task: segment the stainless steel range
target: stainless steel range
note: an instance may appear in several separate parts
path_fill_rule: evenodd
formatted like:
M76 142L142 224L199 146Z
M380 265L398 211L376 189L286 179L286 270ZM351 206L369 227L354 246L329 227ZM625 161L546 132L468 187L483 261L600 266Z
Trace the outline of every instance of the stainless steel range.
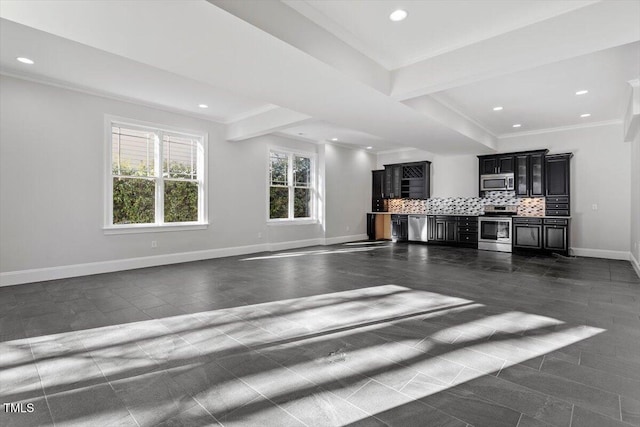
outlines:
M512 252L512 216L517 214L517 205L486 205L484 208L484 215L479 217L478 240L478 249L505 252Z

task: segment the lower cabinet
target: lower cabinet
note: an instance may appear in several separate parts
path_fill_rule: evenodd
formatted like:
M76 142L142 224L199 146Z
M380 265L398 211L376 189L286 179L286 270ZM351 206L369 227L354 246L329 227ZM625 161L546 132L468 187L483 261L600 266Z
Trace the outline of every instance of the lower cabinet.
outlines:
M391 235L393 241L408 241L408 215L396 214L391 216L391 229L392 227Z
M542 249L542 240L543 234L542 229L543 227L542 222L543 222L542 218L513 218L513 248L534 249Z
M376 214L367 214L367 231L368 239L371 240L376 240Z
M442 242L455 243L457 240L457 222L456 217L446 216L435 216L433 222L434 226L434 230L433 234L434 238L432 240L436 242Z
M555 218L531 218L515 217L513 220L513 249L526 249L560 253L564 255L568 255L569 243L569 219Z
M452 244L473 247L477 247L478 237L478 222L477 217L473 217L430 215L428 218L428 229L429 243L433 243Z
M568 256L569 228L568 219L550 219L544 218L544 249L549 251L560 252Z

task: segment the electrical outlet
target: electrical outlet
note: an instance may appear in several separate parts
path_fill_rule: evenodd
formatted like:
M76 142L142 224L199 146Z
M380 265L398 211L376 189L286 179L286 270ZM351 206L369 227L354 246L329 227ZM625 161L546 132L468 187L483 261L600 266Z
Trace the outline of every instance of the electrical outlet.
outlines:
M598 209L598 205L596 204L592 204L592 210L597 211Z
M259 232L257 234L258 239L261 239L262 238L262 234L263 233Z
M152 248L156 248L157 246L157 241L153 240L152 242L151 240L151 246Z
M350 226L346 226L346 231L350 231Z

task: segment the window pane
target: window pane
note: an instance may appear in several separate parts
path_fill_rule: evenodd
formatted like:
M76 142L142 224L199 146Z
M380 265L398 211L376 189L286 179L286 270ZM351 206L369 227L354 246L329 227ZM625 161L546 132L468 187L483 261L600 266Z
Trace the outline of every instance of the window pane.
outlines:
M282 187L270 187L270 218L274 219L281 218L288 218L288 198L289 200L288 188Z
M198 140L189 137L172 135L165 134L163 138L163 153L164 157L163 168L163 176L173 178L196 179L197 175L197 148Z
M154 223L155 199L155 183L153 180L132 178L113 178L113 224L127 224Z
M311 173L311 159L306 157L300 157L296 156L294 166L294 178L295 186L306 187L310 187Z
M311 217L311 189L303 188L294 188L294 218L306 218Z
M194 182L182 181L165 181L164 186L164 221L168 223L173 222L194 222L198 220L198 184Z
M270 157L270 185L288 185L288 158L287 154L281 153L271 152Z
M152 132L136 130L112 126L112 171L113 175L129 176L154 176L155 172L154 158L156 135Z

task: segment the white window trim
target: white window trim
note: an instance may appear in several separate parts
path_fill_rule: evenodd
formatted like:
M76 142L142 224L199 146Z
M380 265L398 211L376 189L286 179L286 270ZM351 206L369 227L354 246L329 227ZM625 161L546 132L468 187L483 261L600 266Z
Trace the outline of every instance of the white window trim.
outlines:
M272 226L305 225L319 224L318 215L318 190L317 167L317 153L276 146L269 146L267 150L267 175L266 198L266 217L267 225ZM271 155L273 151L289 155L290 162L296 156L307 157L311 159L311 173L312 191L311 210L312 216L305 218L270 218L270 193L271 183L270 179ZM288 182L293 184L292 168L288 168ZM292 215L293 204L289 205L289 215Z
M181 231L205 229L209 226L208 217L208 133L202 133L197 131L111 115L105 114L104 119L104 197L104 210L103 231L105 235L173 231ZM151 224L113 224L113 191L112 168L112 125L127 126L139 129L147 129L162 132L174 133L201 138L200 154L197 158L199 192L198 203L198 222L166 223L158 222ZM156 213L163 202L164 193L161 188L156 191L155 205ZM156 155L157 172L161 174L163 165L158 161L163 149L162 139L158 144L158 149ZM161 177L158 181L164 181ZM161 215L156 215L157 219Z

